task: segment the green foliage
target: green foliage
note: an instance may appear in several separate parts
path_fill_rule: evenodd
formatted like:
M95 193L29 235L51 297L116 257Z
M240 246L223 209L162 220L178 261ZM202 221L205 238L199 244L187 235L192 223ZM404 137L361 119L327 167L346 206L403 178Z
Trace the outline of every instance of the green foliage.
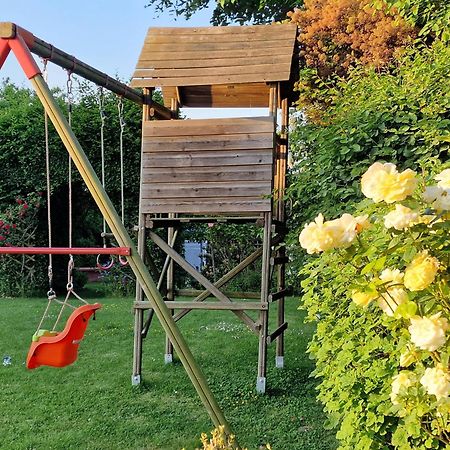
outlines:
M0 329L1 357L10 356L13 364L6 366L0 365L0 380L2 388L0 399L0 428L2 432L1 448L6 450L31 448L42 449L62 449L135 450L139 448L159 450L194 449L202 446L199 439L201 432L211 430L213 426L180 362L164 365L165 333L155 318L145 343L143 383L138 389L130 386L133 338L132 298L112 298L95 291L97 284L80 293L84 298L100 302L103 306L89 326L79 350L79 358L75 364L61 369L43 367L32 371L26 370L23 363L39 317L46 304L46 299L0 299L3 321ZM193 311L179 322L182 331L206 375L213 391L231 424L241 446L254 450L269 441L276 450L334 450L337 446L332 432L323 429L324 415L315 398L315 380L308 377L313 365L304 352L313 330L312 325L303 325L294 298L285 303L290 336L285 370L273 368L274 346L269 349L268 395L261 396L254 391L258 343L256 336L228 311Z
M294 228L301 223L313 218L319 209L328 217L337 215L352 208L351 204L358 200L360 194L359 178L369 165L376 160L387 160L403 167L417 167L418 161L431 155L446 160L450 146L450 81L449 72L450 48L436 42L432 48L409 52L400 62L394 73L379 73L372 70L355 70L348 81L342 81L337 88L326 91L333 101L322 124L304 124L300 114L297 125L291 135L291 146L294 156L295 164L291 172L288 194L292 204L292 221Z
M218 0L210 21L214 25L227 25L233 23L243 24L246 23L254 23L258 24L269 23L275 20L282 20L286 18L286 13L299 4L292 0L283 0L279 1L271 0L263 0L259 1L251 0ZM173 15L183 17L187 19L191 18L197 11L200 11L210 6L209 0L181 0L177 1L169 0L149 0L148 6L153 6L158 13L170 11Z
M44 118L43 109L36 95L28 89L18 87L6 81L0 88L0 160L3 175L0 180L0 210L6 211L18 197L24 198L31 192L46 192ZM51 123L49 129L50 148L53 246L68 246L68 159L67 152ZM72 116L73 130L97 173L101 174L100 135L100 119L97 90L82 81L76 88ZM125 101L124 112L126 126L124 135L125 171L125 225L129 227L135 224L137 219L140 168L140 130L141 112L139 106ZM73 173L73 242L75 246L93 246L101 244L102 218L75 167ZM105 129L105 169L106 189L117 209L120 209L119 126L116 96L105 91L106 124ZM64 289L66 281L67 260L61 257L54 260L55 284ZM36 233L42 246L48 244L46 210L37 216ZM76 266L95 265L95 257L77 257ZM66 111L64 94L56 89L54 94L61 108ZM37 287L43 290L46 282Z
M308 320L317 322L317 330L308 350L316 360L315 376L321 379L318 398L322 401L329 416L328 427L336 428L341 450L360 449L448 449L448 410L450 402L447 391L441 399L428 392L422 378L427 368L442 366L448 374L449 344L445 339L433 348L420 348L411 333L411 319L428 318L439 312L446 321L450 314L448 299L450 274L447 266L450 255L448 236L450 225L446 215L433 209L438 206L423 202L419 194L401 202L422 216L400 231L385 226L384 218L394 207L365 201L358 206L358 213L368 214L374 223L370 229L362 231L349 247L323 253L317 258L311 259L300 272L303 290L302 305L308 312ZM406 273L411 274L417 256L425 250L440 262L442 268L419 289L406 280ZM404 385L394 396L393 377L399 374L411 379L411 385ZM352 301L356 291L373 295L365 307L358 306ZM395 281L395 285L386 283L386 271L395 269L402 272L397 276L403 281ZM434 160L428 165L435 171L440 166ZM428 277L425 268L420 270L420 277ZM422 192L425 183L418 182Z
M373 0L374 6L381 9L388 7L392 12L398 13L416 26L421 28L419 36L437 38L445 42L450 41L450 6L447 0Z
M17 246L39 246L43 242L38 233L39 215L43 200L40 194L32 193L25 198L17 198L15 203L0 213L0 247ZM46 282L46 266L45 259L41 256L23 256L0 255L0 297L7 296L35 295Z

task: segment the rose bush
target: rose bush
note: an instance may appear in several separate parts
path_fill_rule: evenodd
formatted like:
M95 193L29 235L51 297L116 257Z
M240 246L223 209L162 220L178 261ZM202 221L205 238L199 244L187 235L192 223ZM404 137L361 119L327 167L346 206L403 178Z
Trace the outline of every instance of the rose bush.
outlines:
M450 448L450 381L449 358L450 351L449 328L450 304L450 205L446 199L450 194L450 168L434 176L419 176L409 169L400 173L393 164L375 162L362 177L361 190L368 199L359 204L358 217L346 213L340 218L328 221L320 214L314 222L305 225L300 235L300 244L310 254L321 254L302 269L303 306L308 310L308 319L317 321L317 332L308 350L317 361L316 376L321 378L319 397L330 417L329 427L340 425L337 435L343 449L393 448L404 449ZM436 172L437 162L430 165Z

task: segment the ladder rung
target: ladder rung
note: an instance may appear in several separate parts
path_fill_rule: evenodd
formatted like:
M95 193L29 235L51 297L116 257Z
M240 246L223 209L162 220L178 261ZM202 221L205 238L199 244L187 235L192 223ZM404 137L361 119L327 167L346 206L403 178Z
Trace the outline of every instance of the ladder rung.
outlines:
M277 292L269 294L269 299L268 297L269 302L273 302L280 299L281 298L283 298L291 294L291 290L290 288L286 288Z
M277 328L274 332L267 336L266 340L267 344L271 344L274 340L288 328L288 324L289 323L285 322Z
M285 264L289 262L289 258L285 256L286 257L271 257L270 260L270 264L273 266L278 265Z

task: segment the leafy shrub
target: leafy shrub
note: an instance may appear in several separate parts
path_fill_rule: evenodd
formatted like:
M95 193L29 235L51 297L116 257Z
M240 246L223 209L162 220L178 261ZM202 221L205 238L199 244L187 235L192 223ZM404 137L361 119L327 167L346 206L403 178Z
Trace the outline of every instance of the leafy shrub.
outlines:
M43 201L40 194L33 193L23 198L17 198L16 202L0 213L0 247L19 246L37 246L42 242L38 230L38 217ZM47 271L45 259L41 256L25 255L0 255L0 296L20 296L34 294L45 284Z
M422 197L426 180L418 179L420 191L410 198L417 181L412 170L399 174L389 165L374 164L363 178L363 192L378 203L364 201L359 206L359 212L367 215L354 218L348 214L330 222L323 222L321 217L303 229L299 239L310 253L322 253L320 257L312 259L301 271L303 289L302 306L308 310L308 320L317 322L317 330L308 350L316 360L315 376L321 379L318 398L323 402L329 415L329 428L338 427L337 436L341 443L340 449L445 449L450 445L450 388L448 322L450 315L450 273L449 269L450 247L448 240L449 221L450 169L442 172L438 186L426 189ZM427 166L436 169L440 165L434 160ZM367 216L371 217L372 225L368 229Z
M390 67L396 55L414 40L417 31L402 18L394 14L395 9L388 13L384 9L375 9L370 6L370 0L305 0L304 5L287 14L293 22L299 26L300 58L301 64L300 77L296 87L299 94L299 104L307 115L309 121L320 122L325 110L333 102L326 87L336 85L339 76L346 78L351 68L358 66L370 66L378 70Z
M323 124L303 123L301 118L291 134L291 148L294 156L295 164L291 172L288 193L292 206L292 224L298 224L313 218L316 211L320 209L326 216L335 216L350 208L360 197L358 182L362 174L370 164L379 159L388 160L402 168L417 168L420 161L431 155L446 160L450 146L450 81L449 72L450 48L437 41L432 48L409 52L401 61L395 73L380 73L373 70L355 70L348 81L342 81L338 88L331 90L328 95L333 96L333 105L329 110Z
M420 28L419 36L423 38L427 38L431 37L440 39L445 42L450 41L450 4L445 0L371 0L374 7L385 10L387 5L387 13L394 10L396 14L399 14L411 23Z

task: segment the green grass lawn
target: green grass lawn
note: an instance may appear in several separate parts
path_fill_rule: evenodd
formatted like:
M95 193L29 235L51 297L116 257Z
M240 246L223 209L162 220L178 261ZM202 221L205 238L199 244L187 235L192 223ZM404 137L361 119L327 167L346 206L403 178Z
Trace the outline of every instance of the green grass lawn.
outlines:
M144 344L143 386L136 388L131 387L131 374L133 331L132 299L107 298L92 289L84 297L104 304L95 321L91 321L85 339L80 347L79 360L73 365L62 369L42 368L30 371L25 368L25 361L31 336L34 332L45 305L45 299L0 299L2 323L0 330L0 358L9 355L13 363L8 366L0 365L0 449L180 449L184 446L188 450L200 446L199 435L212 429L212 425L179 361L167 366L163 364L164 334L156 319ZM180 322L181 328L242 446L247 446L249 450L258 449L261 444L270 443L274 450L325 450L337 448L333 433L323 430L324 415L315 399L314 381L308 377L314 365L304 352L313 328L302 323L302 315L297 309L297 300L293 299L288 302L287 312L289 328L286 334L285 370L274 369L274 347L269 348L268 395L260 396L255 393L257 354L257 338L229 312L194 311Z

